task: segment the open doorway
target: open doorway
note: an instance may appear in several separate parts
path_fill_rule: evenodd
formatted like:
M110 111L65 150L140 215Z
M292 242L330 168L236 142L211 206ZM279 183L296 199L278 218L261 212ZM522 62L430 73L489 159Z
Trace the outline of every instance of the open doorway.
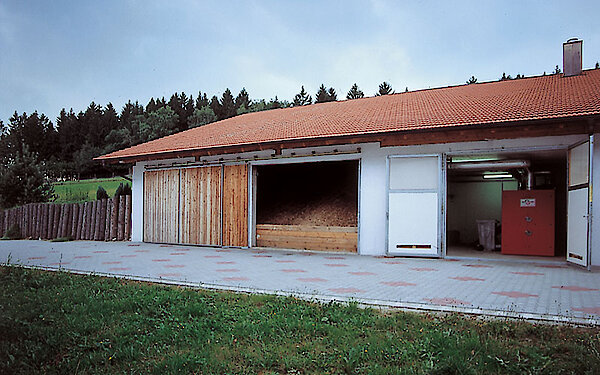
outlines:
M357 252L358 194L358 160L349 161L332 161L254 166L255 194L255 245L261 247L350 252Z
M567 163L565 150L540 151L454 156L449 160L447 174L447 246L446 257L467 257L492 259L549 260L564 261L566 252L566 220L567 202L566 183Z

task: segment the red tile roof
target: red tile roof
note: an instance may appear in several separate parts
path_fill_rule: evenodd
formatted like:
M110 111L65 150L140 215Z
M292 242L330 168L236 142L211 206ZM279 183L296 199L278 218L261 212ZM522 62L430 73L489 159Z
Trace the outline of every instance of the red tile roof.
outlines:
M564 77L560 75L541 76L516 80L484 83L432 89L382 96L250 113L195 128L108 154L97 158L103 160L137 158L162 153L223 148L262 143L312 139L319 139L353 135L363 135L401 131L421 130L533 120L574 117L600 114L600 69L584 71L580 76Z

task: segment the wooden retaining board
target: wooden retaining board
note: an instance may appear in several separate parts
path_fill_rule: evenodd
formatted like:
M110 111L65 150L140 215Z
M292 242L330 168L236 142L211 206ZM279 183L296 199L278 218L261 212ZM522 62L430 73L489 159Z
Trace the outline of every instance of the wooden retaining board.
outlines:
M357 227L332 227L322 226L288 225L256 224L256 245L259 247L266 247L326 251L357 252Z
M206 166L208 167L188 168L181 170L180 214L180 242L186 244L211 245L221 245L221 183L222 177L221 166Z
M179 192L180 170L176 169L174 170L166 170L148 171L144 172L144 226L143 234L145 242L168 243L178 243Z

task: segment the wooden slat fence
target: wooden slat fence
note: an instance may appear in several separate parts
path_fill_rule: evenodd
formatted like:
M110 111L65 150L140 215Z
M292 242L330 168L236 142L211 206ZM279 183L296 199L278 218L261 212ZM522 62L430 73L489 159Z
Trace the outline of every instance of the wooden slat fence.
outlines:
M18 224L23 238L48 239L70 237L75 240L118 241L129 240L131 233L131 195L123 195L117 198L112 198L90 202L80 203L55 204L51 203L35 203L0 211L0 235L4 235L13 224Z

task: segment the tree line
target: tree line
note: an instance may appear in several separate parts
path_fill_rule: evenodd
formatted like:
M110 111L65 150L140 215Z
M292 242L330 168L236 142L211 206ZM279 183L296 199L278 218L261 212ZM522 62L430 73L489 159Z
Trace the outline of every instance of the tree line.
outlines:
M52 180L65 179L76 179L105 176L115 174L126 173L122 166L103 166L93 161L94 157L181 131L246 113L281 108L333 101L337 100L336 89L321 85L313 100L302 85L300 93L290 102L277 98L252 100L244 87L235 97L227 88L219 98L215 95L209 98L207 93L199 92L196 97L182 92L173 94L169 99L152 97L145 106L137 102L128 101L119 112L112 103L102 106L92 101L84 111L76 113L73 109L67 110L63 107L54 124L46 115L37 112L20 114L15 111L5 125L0 119L0 158L4 167L12 164L18 156L23 160L35 159L37 164L43 169L43 173ZM347 99L355 99L365 96L355 83L347 94ZM391 94L391 86L387 83L383 83L377 95Z

